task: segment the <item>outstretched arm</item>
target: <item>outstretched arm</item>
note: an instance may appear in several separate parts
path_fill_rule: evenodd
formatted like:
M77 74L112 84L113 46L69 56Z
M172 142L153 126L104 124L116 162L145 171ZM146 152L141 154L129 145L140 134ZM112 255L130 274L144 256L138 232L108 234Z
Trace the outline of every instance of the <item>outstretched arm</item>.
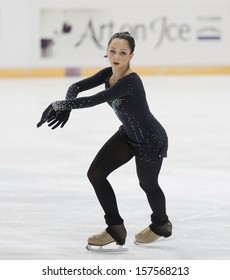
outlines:
M118 98L131 94L133 89L132 84L130 77L127 77L122 79L109 88L102 91L94 95L86 97L82 97L75 99L56 101L52 103L52 106L55 111L65 111L75 109L86 108L95 106L105 102L111 101Z

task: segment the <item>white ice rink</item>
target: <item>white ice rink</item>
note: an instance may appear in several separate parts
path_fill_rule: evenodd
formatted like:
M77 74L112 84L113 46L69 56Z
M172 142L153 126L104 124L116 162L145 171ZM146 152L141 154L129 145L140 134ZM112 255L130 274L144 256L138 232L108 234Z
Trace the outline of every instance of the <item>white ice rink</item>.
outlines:
M143 77L149 103L153 113L166 128L169 138L168 158L164 162L160 178L160 184L165 193L167 201L167 212L174 226L174 240L140 247L133 244L134 235L148 225L151 212L144 194L139 187L133 160L112 174L109 178L117 195L120 212L125 220L128 236L126 246L129 250L125 253L112 255L88 252L85 248L88 236L101 232L105 227L103 213L92 188L86 176L87 169L99 149L108 138L116 131L120 124L114 113L106 103L93 108L72 111L69 121L63 129L52 130L45 125L38 129L36 125L44 109L53 101L63 99L68 86L76 80L72 78L64 79L0 79L0 98L1 102L0 119L1 136L0 153L0 260L41 260L75 260L118 259L135 260L139 259L168 260L230 260L230 76L169 76ZM82 95L96 93L96 89Z

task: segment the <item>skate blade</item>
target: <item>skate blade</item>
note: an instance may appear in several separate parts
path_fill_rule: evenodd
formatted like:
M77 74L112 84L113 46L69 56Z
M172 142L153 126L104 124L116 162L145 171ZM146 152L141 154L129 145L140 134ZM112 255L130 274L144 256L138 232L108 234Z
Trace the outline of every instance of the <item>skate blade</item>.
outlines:
M143 243L136 241L134 241L134 244L137 245L141 246L146 245L151 245L167 241L170 241L175 239L175 236L171 236L169 237L161 237L156 240L152 242L147 243Z
M88 244L86 247L87 250L92 252L107 253L118 253L127 252L128 250L128 248L124 248L123 246L119 245L115 248L116 247L109 247L108 245L102 246L96 246Z

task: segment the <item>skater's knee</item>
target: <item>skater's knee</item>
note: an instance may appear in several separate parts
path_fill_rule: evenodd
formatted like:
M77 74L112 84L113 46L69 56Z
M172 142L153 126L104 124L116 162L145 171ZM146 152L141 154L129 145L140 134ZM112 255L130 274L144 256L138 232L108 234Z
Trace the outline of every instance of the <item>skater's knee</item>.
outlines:
M142 189L145 193L153 193L157 192L161 190L159 185L157 181L155 182L150 182L152 183L146 182L139 182L139 184Z
M146 191L147 187L147 185L142 182L139 182L139 184L142 189L142 190Z
M95 183L99 181L103 178L104 178L104 176L102 172L101 172L99 168L91 167L90 167L87 172L87 176L88 178L91 183Z
M96 174L94 170L91 168L89 168L87 172L87 176L90 182L94 182Z

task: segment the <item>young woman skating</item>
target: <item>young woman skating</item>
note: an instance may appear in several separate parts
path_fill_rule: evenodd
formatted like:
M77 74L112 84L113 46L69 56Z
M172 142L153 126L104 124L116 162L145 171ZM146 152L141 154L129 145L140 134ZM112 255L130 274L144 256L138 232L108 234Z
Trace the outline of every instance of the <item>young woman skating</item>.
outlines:
M92 246L103 246L113 242L120 245L125 244L127 234L123 219L119 212L114 191L107 178L109 174L130 160L135 158L137 176L138 176L140 186L146 194L148 202L152 211L150 218L151 221L148 227L135 235L135 243L140 244L152 243L161 237L169 237L172 233L172 225L168 218L166 211L166 204L164 194L158 183L158 177L162 166L163 158L167 156L168 142L167 134L162 126L150 111L146 98L145 90L141 80L137 73L133 72L130 66L130 62L134 54L135 44L134 38L127 32L121 32L113 35L108 42L107 52L106 56L111 66L102 70L90 77L77 82L70 86L67 92L65 100L52 102L47 108L42 115L41 119L37 126L40 126L47 121L52 129L59 127L63 127L68 120L71 110L91 107L106 102L110 105L121 122L121 125L117 132L107 141L98 153L90 166L87 174L106 216L104 216L107 227L102 233L91 236L88 240L88 248L92 250ZM105 90L101 91L94 95L85 97L78 97L79 93L101 85L105 83Z

